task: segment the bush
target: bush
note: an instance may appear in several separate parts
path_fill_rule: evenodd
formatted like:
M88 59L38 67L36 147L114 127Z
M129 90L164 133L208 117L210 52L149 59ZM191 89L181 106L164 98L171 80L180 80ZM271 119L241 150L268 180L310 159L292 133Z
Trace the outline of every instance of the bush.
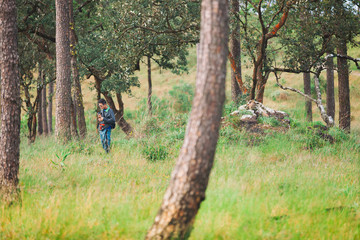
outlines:
M152 135L153 134L161 132L162 130L159 123L158 124L158 119L156 117L152 117L144 120L144 126L142 131L148 136Z
M143 150L142 148L142 153L147 160L153 162L166 159L168 155L167 147L161 144L155 143L147 143L149 144L145 144Z
M173 106L174 110L178 112L188 112L191 110L193 98L194 96L194 87L190 84L182 82L181 85L177 85L173 87L173 89L169 91L170 96L172 97L174 101Z
M272 117L259 117L258 119L258 123L269 125L273 127L276 127L281 125L281 124L276 118Z
M350 137L349 136L349 135L342 130L336 127L333 127L329 129L329 133L335 140L336 141L348 141Z
M239 130L237 130L230 126L228 126L220 129L220 140L223 139L224 139L224 142L238 142L241 138L241 134Z
M161 99L154 95L152 95L152 112L153 116L155 115L160 119L165 119L169 117L169 102L165 99ZM148 110L147 102L147 98L143 98L139 103L137 112L136 113L136 117L133 117L136 123L140 123L141 122L145 119L149 117Z

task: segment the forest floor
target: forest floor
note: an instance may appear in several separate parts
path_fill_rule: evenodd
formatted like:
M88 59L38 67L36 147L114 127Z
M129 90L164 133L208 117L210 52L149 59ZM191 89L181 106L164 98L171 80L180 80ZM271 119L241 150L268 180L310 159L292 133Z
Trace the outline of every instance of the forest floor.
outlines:
M189 86L194 86L195 76L194 51L191 51L189 75L177 76L166 71L153 68L154 117L148 117L146 111L146 69L144 64L139 75L141 88L133 89L133 97L124 96L126 119L137 129L133 138L127 138L118 127L112 132L112 151L106 155L102 148L95 127L94 105L96 95L89 87L91 80L84 80L84 92L89 135L84 141L74 140L67 145L58 145L52 137L40 136L33 145L28 145L23 130L21 147L20 174L21 201L9 207L0 206L0 239L143 239L153 221L160 204L184 138L188 112L183 110L189 107L184 100L188 93ZM333 143L321 137L317 127L321 124L317 108L313 108L314 124L304 122L304 100L294 93L281 90L276 87L274 79L270 79L265 94L265 104L271 108L288 112L291 119L291 128L287 131L267 131L263 134L251 134L237 128L230 122L221 128L215 160L205 200L200 207L190 239L360 239L360 76L352 66L351 82L352 132L349 136L336 127L326 132L334 138ZM282 74L286 84L301 88L301 76ZM227 100L224 117L237 108ZM168 94L176 86L181 95ZM230 96L229 73L226 96ZM244 67L243 75L251 72ZM264 124L277 124L269 121Z

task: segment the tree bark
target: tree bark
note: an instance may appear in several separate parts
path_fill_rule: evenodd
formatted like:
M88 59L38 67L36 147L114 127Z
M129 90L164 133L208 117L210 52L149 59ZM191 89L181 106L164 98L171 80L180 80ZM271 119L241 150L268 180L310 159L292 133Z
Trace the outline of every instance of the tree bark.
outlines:
M70 125L71 130L71 134L73 138L78 138L77 124L76 113L76 109L74 103L74 101L71 97L71 105L70 109L71 113L71 127Z
M226 59L228 54L227 46L228 40L228 0L202 0L201 10L200 55L197 76L195 96L183 146L175 167L173 171L170 184L166 192L160 209L156 217L153 225L147 234L146 239L183 239L189 236L196 215L199 209L201 203L205 198L205 192L208 184L209 176L213 163L218 136L223 105L225 98Z
M252 81L253 79L253 85L250 94L250 99L255 99L262 104L263 101L265 89L269 74L269 71L263 75L263 72L266 59L266 51L268 42L271 38L275 37L278 31L283 27L286 22L291 6L297 1L291 0L281 3L283 4L281 8L283 13L278 23L270 30L270 25L265 26L263 17L261 12L263 8L261 7L262 1L259 2L257 8L258 13L258 17L262 27L262 35L257 45L256 53L256 57L254 57L254 65ZM256 94L256 90L259 92Z
M236 17L238 15L239 11L239 0L231 0L231 9L232 21L233 28L230 37L230 51L234 59L235 63L236 72L240 73L240 79L241 77L241 58L240 37L240 26ZM232 100L234 103L238 103L241 95L241 91L236 77L236 73L234 71L231 71L231 92Z
M73 80L74 96L75 115L77 119L77 124L79 132L79 136L82 138L85 138L87 131L85 117L83 102L83 98L82 93L80 80L77 59L77 53L76 49L77 41L75 30L75 26L73 10L73 0L69 0L70 30L71 62L72 76Z
M42 108L38 110L41 111L42 111L42 119L43 133L46 135L48 135L49 131L48 129L47 112L47 97L46 90L45 76L43 72L42 73L42 86L43 84L41 96L42 100Z
M152 95L152 87L151 70L151 60L150 56L147 57L148 63L147 61L148 69L148 98L147 102L148 108L148 113L151 117L152 113L152 103L151 99Z
M130 124L125 120L124 115L124 104L122 100L122 95L119 93L116 94L116 95L119 107L119 109L115 114L115 118L119 125L122 130L129 136L133 134L134 130Z
M326 65L326 76L327 80L326 97L327 111L327 115L331 116L335 121L335 104L334 85L334 65L333 58L327 58ZM327 53L327 55L328 55L332 53Z
M42 109L39 110L39 102L41 97L42 87L40 86L37 88L36 95L35 99L33 103L31 101L31 96L29 87L30 87L31 82L27 84L25 81L21 82L22 88L23 86L24 96L24 101L26 106L26 110L28 117L27 121L28 131L28 143L31 144L35 142L37 134L37 120L38 120L36 116L38 111L42 111L40 110Z
M19 162L20 148L19 150L20 140L20 118L21 108L19 70L18 66L19 62L17 39L17 21L16 0L0 0L0 48L1 56L0 60L1 78L1 125L0 148L0 200L10 203L18 198L18 182Z
M56 12L56 120L55 131L57 140L65 143L71 139L71 131L70 127L71 123L71 76L70 53L69 30L69 0L55 0Z
M38 128L37 126L38 134L41 135L43 134L43 121L42 110L43 106L42 101L42 97L40 96L39 98L37 110L38 110L37 112L38 118L37 116L38 122L37 120ZM39 64L38 79L38 88L41 87L42 87L42 74L41 64ZM41 96L41 91L40 94Z
M49 84L49 88L48 105L48 129L49 133L53 133L53 126L52 128L53 123L52 118L53 102L54 86L54 82L50 82Z
M309 72L307 73L303 73L304 91L304 92L306 95L311 96L311 77ZM308 122L312 122L312 101L308 99L305 99L305 107L306 119Z
M339 105L339 127L345 131L350 132L351 113L350 110L350 100L349 77L349 68L347 59L338 57L337 59L338 71L338 83ZM347 56L347 50L346 39L338 38L337 45L337 54L343 55Z

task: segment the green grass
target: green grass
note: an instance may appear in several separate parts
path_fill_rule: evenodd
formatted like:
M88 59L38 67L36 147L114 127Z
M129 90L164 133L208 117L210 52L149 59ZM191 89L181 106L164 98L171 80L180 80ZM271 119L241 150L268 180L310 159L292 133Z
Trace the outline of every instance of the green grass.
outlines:
M356 132L349 136L336 129L329 133L337 139L336 144L314 142L314 147L308 148L307 124L301 122L287 133L275 133L262 136L252 136L229 126L222 129L205 201L201 206L190 239L360 239L360 189L359 178L360 161L359 157L360 147L359 137ZM118 127L112 133L113 147L109 156L104 153L94 129L94 123L89 121L90 133L87 139L81 142L73 142L65 146L57 145L53 137L39 138L35 144L29 146L24 138L21 145L21 163L20 172L21 202L10 207L0 206L0 239L143 239L155 216L160 204L183 140L187 114L172 113L170 119L163 119L160 106L152 119L138 119L137 129L141 131L154 124L158 126L157 130L139 134L134 138L127 140ZM147 161L144 151L147 147L147 143L162 145L168 154L164 160ZM63 170L52 163L68 153ZM142 111L127 114L135 119Z
M89 134L86 140L72 142L65 146L58 145L53 138L39 137L33 145L28 145L25 136L26 127L22 128L20 171L21 202L8 207L0 204L0 239L143 239L159 208L184 137L188 114L182 110L190 106L183 106L176 112L176 103L185 96L168 94L173 87L186 83L194 86L196 63L195 49L191 49L189 75L175 76L164 70L153 68L154 92L153 105L155 111L153 119L146 115L146 70L138 74L143 86L134 90L131 98L124 96L126 118L137 130L135 137L127 140L117 125L112 134L112 152L106 155L95 132L94 111L95 93L85 87L86 117ZM312 125L304 123L304 99L294 93L280 91L273 78L269 79L265 94L265 104L275 109L288 111L292 119L292 129L285 133L270 133L266 135L251 135L233 128L230 123L221 129L214 165L206 195L196 219L191 239L360 239L360 129L359 120L360 112L358 84L360 79L356 70L351 75L352 96L353 134L347 135L335 128L328 133L336 139L334 145L318 137L314 131L307 129ZM301 75L283 74L287 85L301 88ZM147 160L157 146L161 146L162 151L166 151L165 159ZM66 154L65 168L52 164ZM224 116L237 108L228 102L224 110ZM230 90L229 71L227 77L227 94L229 102ZM320 120L318 110L313 106L314 120ZM244 68L243 74L251 74L251 69ZM357 52L351 48L350 53Z

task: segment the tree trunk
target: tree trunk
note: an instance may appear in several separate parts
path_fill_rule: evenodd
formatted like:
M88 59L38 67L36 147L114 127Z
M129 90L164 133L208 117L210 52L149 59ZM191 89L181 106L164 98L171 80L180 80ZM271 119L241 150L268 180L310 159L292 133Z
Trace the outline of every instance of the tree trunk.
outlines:
M48 129L49 133L53 133L52 120L52 116L53 102L54 86L54 82L50 82L49 85L49 90L48 107Z
M70 19L70 39L71 45L70 43L71 49L71 64L73 83L74 93L74 97L75 115L77 119L77 125L79 130L79 134L81 138L85 138L87 131L85 117L83 102L83 98L81 88L79 73L77 61L77 53L76 49L77 41L75 30L75 25L73 13L73 0L69 0L69 2L70 8L69 6L70 13L69 11Z
M147 102L148 108L148 113L151 117L152 113L152 103L151 99L152 95L152 87L151 70L151 60L150 56L147 57L148 63L147 61L148 69L148 98Z
M71 115L71 127L70 125L71 130L71 134L73 138L78 138L77 124L76 117L76 113L75 108L74 101L75 100L71 99L71 109L70 107Z
M326 98L327 110L327 115L331 116L334 120L335 122L335 104L334 85L334 65L333 58L328 58L326 62L326 66L327 70L326 74L327 82L326 94L327 94ZM332 53L327 53L327 55L331 54Z
M303 73L304 91L305 94L309 96L311 96L311 78L310 73ZM306 119L308 122L312 122L312 101L308 99L305 99L305 107Z
M240 37L240 26L238 21L236 17L238 15L239 11L239 0L231 0L231 12L232 18L231 22L233 27L230 37L230 51L235 61L236 72L237 71L240 75L240 79L241 77L241 58ZM241 91L236 77L236 73L233 71L231 71L231 92L232 100L234 103L238 103L241 95Z
M20 84L18 63L19 61L17 39L17 21L16 0L0 0L0 47L1 57L0 61L1 77L1 125L0 148L0 200L10 203L18 197L18 182L19 162L20 148L19 150L20 140L20 115L21 113Z
M41 111L42 111L42 121L43 133L46 135L48 135L49 131L48 130L47 113L47 104L46 89L45 76L43 72L42 73L42 84L43 86L41 95L42 101L42 108L38 110Z
M350 114L350 100L349 77L349 68L348 64L347 59L338 57L337 59L338 71L338 83L339 105L339 127L350 133L351 112ZM347 47L345 39L338 38L337 45L337 54L343 55L347 56Z
M38 109L37 113L38 117L37 116L38 122L37 120L38 128L38 134L41 135L43 134L43 120L42 111L43 105L42 100L43 100L41 96L39 98L38 105ZM41 64L39 64L39 69L38 83L38 88L41 87L42 87L42 80L43 82L42 76L43 72L42 74ZM40 94L41 95L41 91Z
M172 176L170 184L166 192L160 209L156 217L153 225L147 234L146 239L183 239L189 236L196 215L199 209L201 203L205 198L205 193L208 183L210 173L213 163L218 136L223 105L225 98L225 84L228 35L228 0L203 0L201 7L200 54L199 63L199 69L197 74L196 89L194 101L189 122L187 128L186 135L183 146Z
M124 115L124 104L122 100L122 97L120 93L117 93L116 95L119 107L119 109L115 115L116 120L118 123L120 127L128 136L132 135L134 131L131 125L125 120Z
M27 121L28 131L28 144L31 144L35 142L36 136L36 129L37 123L36 114L32 113L29 113L29 116Z
M71 72L70 58L69 25L69 0L55 0L56 12L56 120L55 131L57 140L63 142L68 142L71 138L71 131L70 127L71 123Z

